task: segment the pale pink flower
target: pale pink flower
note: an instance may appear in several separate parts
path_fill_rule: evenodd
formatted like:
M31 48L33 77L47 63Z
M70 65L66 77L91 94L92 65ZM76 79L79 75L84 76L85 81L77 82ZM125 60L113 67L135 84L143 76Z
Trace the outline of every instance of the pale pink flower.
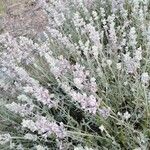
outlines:
M11 111L15 113L19 114L24 117L25 116L32 114L32 109L33 111L34 105L32 104L19 104L18 102L18 104L14 102L10 103L12 104L6 104L5 107Z
M110 108L108 108L102 107L104 108L100 108L98 111L100 115L101 116L106 119L109 117L110 113Z
M87 111L92 114L95 114L99 105L96 99L93 95L91 95L88 97L86 93L84 93L82 94L73 90L71 90L69 94L72 96L72 99L79 103L81 105L81 109L82 108L86 111Z
M86 31L89 35L90 40L94 43L95 46L99 46L100 44L100 36L98 30L97 32L94 26L90 24L86 24L85 27Z
M63 126L63 123L59 123L61 124L59 125L54 122L51 122L47 120L47 118L42 116L38 116L36 121L35 122L31 120L27 120L23 119L22 123L22 127L30 129L32 132L37 131L38 131L39 135L40 133L44 138L48 138L46 137L53 135L51 134L55 134L57 138L62 139L66 136L66 132Z

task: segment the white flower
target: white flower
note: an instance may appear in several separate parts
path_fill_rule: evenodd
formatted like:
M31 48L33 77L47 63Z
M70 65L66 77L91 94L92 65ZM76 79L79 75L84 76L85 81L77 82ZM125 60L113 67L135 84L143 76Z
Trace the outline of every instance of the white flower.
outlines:
M28 97L26 95L22 94L23 95L20 95L17 97L19 101L23 101L28 102Z
M123 84L126 86L127 84L128 86L128 81L125 81Z
M89 33L89 37L91 41L92 42L93 42L95 46L99 46L100 44L100 37L99 33L92 24L87 24L85 27L87 33Z
M83 17L82 19L79 13L80 12L76 12L74 15L74 17L73 22L76 27L81 27L85 25L85 23L83 19Z
M140 66L140 61L135 59L135 58L130 57L130 53L126 53L125 55L124 53L124 63L126 68L126 72L131 74L136 73L137 70Z
M92 11L92 14L94 18L94 20L98 20L98 15L96 11Z
M117 63L117 69L120 70L121 70L122 66L122 64L121 63Z
M144 84L149 84L150 77L149 76L147 72L143 72L145 73L142 73L141 78L141 82Z
M96 60L97 58L98 60L98 54L99 54L98 50L98 46L94 46L96 45L92 46L92 52Z
M139 48L135 51L135 59L139 61L142 60L142 51L141 47Z
M112 60L108 59L109 60L106 60L107 65L110 66L112 65Z
M91 91L94 93L97 91L97 85L96 80L93 76L90 80L90 86L89 86Z
M109 39L111 43L111 48L114 52L116 50L117 44L117 37L115 27L115 23L114 18L115 20L115 15L110 15L112 16L108 16L109 28Z
M132 115L127 112L129 111L126 111L123 115L123 119L125 119L127 121L131 116Z
M137 41L136 40L137 37L135 27L133 27L130 29L129 38L129 42L130 46L134 49L136 48Z
M36 148L36 150L46 150L46 148L40 145L37 145Z
M37 129L35 122L34 122L31 120L26 120L24 118L21 124L22 124L22 127L30 129L32 132L36 131Z
M83 87L83 82L82 78L74 78L73 80L76 86L80 89L84 88Z
M105 131L105 128L102 124L99 128L102 132Z
M59 13L55 12L54 15L54 19L55 23L59 26L63 25L64 21L66 20L64 14L63 13Z
M37 139L37 135L33 135L33 134L28 133L26 134L25 134L24 138L30 140L36 141Z

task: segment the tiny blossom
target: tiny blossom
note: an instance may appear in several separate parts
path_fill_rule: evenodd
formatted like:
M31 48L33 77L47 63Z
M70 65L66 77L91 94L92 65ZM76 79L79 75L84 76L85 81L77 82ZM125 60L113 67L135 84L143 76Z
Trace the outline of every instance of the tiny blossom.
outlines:
M120 112L117 113L118 116L122 116L122 113Z
M88 56L90 44L90 41L88 39L85 44L82 49L83 49L84 55L87 56Z
M6 50L5 51L4 53L3 51L3 55L2 57L5 62L10 62L12 63L17 61L19 63L24 63L28 64L33 62L34 61L34 57L36 50L37 48L38 50L38 44L34 43L33 41L28 38L24 37L14 38L8 33L5 34L1 36L0 37L0 44L4 45Z
M139 6L140 1L138 0L133 0L134 7L133 8L133 15L137 15L138 14Z
M77 27L83 27L85 24L84 19L83 21L83 17L82 19L79 13L80 12L76 12L74 15L73 22L76 28Z
M137 35L136 34L135 27L133 27L130 29L129 38L129 43L132 48L135 49L136 47L137 42L136 41Z
M142 9L140 9L139 12L139 21L142 22L140 28L141 26L141 30L144 31L145 29L143 21L144 23L144 13ZM144 33L144 32L143 31L143 33Z
M135 59L139 61L142 60L142 51L141 47L139 48L135 51Z
M90 78L90 76L89 71L85 69L86 68L80 65L81 64L75 63L77 64L72 67L73 69L73 74L74 80L73 78L74 83L76 86L77 87L80 89L85 89L90 91L95 92L97 91L97 87L96 80L94 77ZM89 78L91 79L88 79Z
M93 42L95 46L99 46L100 44L100 36L98 30L97 32L94 26L90 24L86 24L85 28L87 32L88 34L89 32L89 37L92 42Z
M32 114L32 109L33 111L34 105L32 104L19 104L18 102L18 104L14 102L10 103L12 104L6 104L5 107L11 111L15 113L17 113L24 117L24 116Z
M42 145L37 145L36 148L36 150L47 150L47 147L41 146Z
M44 7L44 8L48 7L48 3L47 5L46 0L37 0L38 4L40 7Z
M106 119L109 117L110 113L110 108L108 108L102 107L104 108L100 108L98 111L101 116Z
M96 80L93 76L90 80L90 85L89 86L90 90L94 93L97 92L97 85Z
M52 51L50 51L49 46L50 48L50 43L47 41L45 41L45 42L39 45L38 48L38 52L41 57L48 53L51 53L52 55ZM49 40L49 37L47 37L47 40ZM45 33L46 35L44 36L49 36Z
M84 71L85 68L79 64L76 64L74 67L73 73L74 79L74 81L77 87L79 88L83 88L84 81L85 83L86 81L86 75Z
M89 49L90 45L90 42L91 41L87 40L84 45L83 43L80 39L79 42L79 44L81 51L82 49L84 54L87 58L90 51L89 52L90 47ZM80 52L80 54L81 54L81 53Z
M117 37L115 28L115 24L114 19L115 21L115 16L113 15L108 17L109 27L109 34L110 40L109 38L111 45L113 51L117 49Z
M28 120L24 119L23 118L21 125L22 123L22 125L23 128L27 128L31 130L33 132L37 130L36 123L35 125L34 121L27 119Z
M129 111L127 111L123 114L122 118L123 116L123 120L124 119L127 121L131 116L132 115L127 112Z
M98 106L98 103L96 99L93 95L90 95L89 97L85 94L87 93L80 94L82 93L76 92L73 90L71 90L69 94L71 95L73 99L79 103L80 103L81 107L86 111L91 112L89 113L95 114L97 110Z
M58 43L59 42L61 44L62 44L68 48L69 49L74 50L75 49L74 45L70 42L70 40L67 36L63 36L62 33L55 29L47 28L49 29L47 29L50 34L52 38L56 39Z
M149 83L150 78L147 72L143 72L145 73L142 73L141 78L141 82L146 85L150 84Z
M92 14L94 18L94 20L98 20L98 15L96 11L92 11Z
M50 69L52 73L53 73L56 78L60 77L66 74L70 68L71 67L70 64L66 59L61 58L59 59L55 59L53 62L53 64L51 64L51 69Z
M37 139L37 135L33 135L33 134L28 133L24 135L24 138L30 140L36 141Z
M129 55L129 53L125 54L124 55L124 63L126 68L126 72L129 73L134 74L132 73L136 73L137 69L140 67L140 63L137 59L136 61L135 58L131 58Z
M104 17L105 17L106 13L105 15L105 9L101 7L100 8L101 16Z
M109 60L106 60L107 65L110 66L112 65L112 60L108 59Z
M57 105L57 102L55 102L51 99L55 96L53 94L49 94L49 91L48 90L43 88L44 87L32 86L34 87L29 86L25 86L27 87L24 87L24 90L25 92L33 94L37 100L38 101L42 102L43 104L48 106L49 108L54 107L58 106Z
M58 125L54 122L50 122L45 118L47 117L41 117L43 116L39 117L38 117L36 122L35 122L37 129L39 133L40 134L44 134L43 136L47 137L49 135L53 133L56 134L57 138L63 139L66 135L66 133L63 126L63 123L60 123L60 125Z
M115 13L119 10L122 10L123 9L123 5L125 2L125 0L112 0L112 12Z
M39 134L43 134L41 135L46 138L52 134L54 134L58 137L57 138L63 139L66 135L66 133L62 123L59 124L61 125L59 125L54 122L49 122L46 117L40 116L38 116L36 121L35 122L31 120L27 120L23 119L22 123L22 127L30 129L32 132L37 131L38 131Z
M60 58L59 59L55 59L51 54L47 53L46 52L45 57L50 66L50 70L57 80L60 76L61 77L67 73L71 67L70 62L65 59L64 59L62 55L58 57Z
M99 52L98 48L99 50L99 47L94 45L93 47L92 45L92 52L94 56L94 57L97 61L99 53Z
M64 14L62 13L55 12L54 15L54 19L57 25L58 26L64 25L63 24L65 20L66 20Z
M91 8L94 4L95 0L83 0L84 3L87 8Z
M98 104L96 98L92 95L90 95L87 100L87 102L88 108L87 108L89 112L95 114L97 110Z
M32 99L23 94L19 95L17 98L19 101L26 102L29 104L32 104Z
M102 131L101 132L105 131L105 127L102 125L98 128Z
M25 89L24 90L25 92L33 94L36 98L38 102L39 101L43 103L43 104L48 106L49 108L54 107L56 107L57 103L53 101L52 100L52 99L54 95L52 93L50 96L48 90L41 87L33 87L27 86L23 88Z
M117 69L120 70L121 70L122 66L122 64L120 63L115 64L117 65Z
M26 86L22 87L25 92L28 93L32 94L37 100L38 101L42 102L44 105L48 105L51 109L51 107L56 107L57 103L57 102L52 101L53 95L54 94L49 94L49 91L41 86L38 81L29 76L28 72L24 69L20 67L15 67L13 68L16 75L19 76L18 80L19 80L26 83Z
M64 89L65 92L69 93L71 90L71 86L69 86L67 82L62 82L64 83L58 83L61 85L62 89Z
M83 82L81 78L74 78L73 80L75 84L79 89L83 89L84 85L83 86Z
M122 84L126 86L127 84L128 86L128 82L126 81Z

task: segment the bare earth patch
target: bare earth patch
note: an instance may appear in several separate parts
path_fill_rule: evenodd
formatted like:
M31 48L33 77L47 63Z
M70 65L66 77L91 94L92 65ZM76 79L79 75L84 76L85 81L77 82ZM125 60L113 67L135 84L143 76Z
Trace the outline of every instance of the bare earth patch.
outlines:
M23 1L18 1L14 3L7 4L6 12L4 16L0 20L1 24L0 27L1 31L3 29L4 32L8 32L15 37L18 36L22 35L23 36L27 36L31 38L34 38L38 34L43 31L48 23L48 20L41 7L35 2L30 0L30 1L25 0Z

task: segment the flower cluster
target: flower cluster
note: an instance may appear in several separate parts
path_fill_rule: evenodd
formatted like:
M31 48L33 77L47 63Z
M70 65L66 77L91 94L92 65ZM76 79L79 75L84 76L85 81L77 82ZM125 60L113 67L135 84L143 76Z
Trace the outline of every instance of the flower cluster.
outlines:
M58 150L86 150L109 149L137 149L146 150L150 149L149 143L150 119L150 60L150 26L150 2L147 0L109 0L105 1L99 0L53 0L49 1L45 0L37 0L38 6L48 18L48 22L47 26L43 32L41 39L31 39L26 36L13 37L10 33L4 33L0 34L0 134L0 149L28 149L47 150L51 149Z
M38 116L36 121L35 122L32 120L26 119L28 120L24 119L23 119L22 123L22 127L25 128L27 128L33 132L37 131L40 134L45 138L46 138L52 134L54 134L58 137L57 138L63 139L66 135L64 128L62 123L59 124L61 125L59 125L54 122L49 122L46 117L40 116Z

